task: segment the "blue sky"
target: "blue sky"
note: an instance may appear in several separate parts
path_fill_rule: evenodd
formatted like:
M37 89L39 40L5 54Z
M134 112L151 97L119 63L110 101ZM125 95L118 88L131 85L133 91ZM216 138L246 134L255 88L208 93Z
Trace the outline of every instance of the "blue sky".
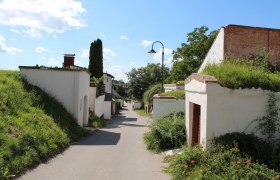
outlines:
M80 1L72 0L0 0L0 69L10 69L17 70L19 65L28 65L61 66L63 59L63 54L67 53L76 54L76 65L88 67L88 50L91 42L99 38L103 41L104 65L104 71L113 75L118 79L128 80L125 74L132 69L147 65L147 63L151 63L160 62L162 54L158 53L153 57L149 56L147 52L151 49L151 43L157 40L161 41L165 46L165 65L172 66L172 57L171 52L180 46L182 42L186 42L186 34L196 28L204 25L209 27L209 32L230 24L244 25L261 27L280 28L279 20L280 18L280 13L279 9L280 1L276 0L263 1L259 0L236 0L232 1L220 0L175 0L171 1L155 0L143 0L139 1L131 0L84 0ZM155 50L160 53L161 44L155 44Z

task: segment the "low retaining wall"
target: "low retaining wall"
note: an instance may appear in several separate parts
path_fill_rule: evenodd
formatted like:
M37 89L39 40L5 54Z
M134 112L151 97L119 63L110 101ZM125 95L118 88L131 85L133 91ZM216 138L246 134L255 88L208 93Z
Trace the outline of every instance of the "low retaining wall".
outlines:
M142 102L137 101L133 101L132 104L133 109L140 109L142 106Z
M159 120L160 118L168 115L175 112L184 112L185 110L185 100L181 99L176 99L175 97L171 96L163 96L155 95L153 98L153 108L152 119L155 120Z
M95 111L94 111L96 116L101 117L103 114L104 116L104 109L103 111L104 105L104 101L105 95L104 95L97 97L95 101Z
M96 93L96 87L91 86L90 88L89 86L89 107L91 111L94 111L95 109Z

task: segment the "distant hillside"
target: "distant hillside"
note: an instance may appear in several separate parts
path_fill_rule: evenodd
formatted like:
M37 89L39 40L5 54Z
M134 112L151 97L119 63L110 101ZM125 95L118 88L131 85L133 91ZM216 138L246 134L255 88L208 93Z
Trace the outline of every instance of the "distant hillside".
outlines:
M73 117L68 113L64 107L53 98L49 96L41 90L24 82L18 71L0 71L0 179L4 179L10 177L14 174L17 175L29 168L43 161L56 154L68 146L72 142L77 140L86 134L86 131L79 126L78 125Z

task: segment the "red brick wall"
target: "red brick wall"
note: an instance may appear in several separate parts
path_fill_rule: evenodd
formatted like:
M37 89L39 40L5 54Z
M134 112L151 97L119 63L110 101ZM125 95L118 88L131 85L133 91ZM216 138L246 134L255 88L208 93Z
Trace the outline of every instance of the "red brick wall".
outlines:
M74 58L76 57L72 56L64 56L64 62L63 66L65 67L69 67L71 64L73 67L74 63Z
M265 28L259 28L242 26L230 25L224 28L224 50L225 58L232 57L249 57L263 50L266 52L269 52L270 61L273 63L278 62L276 63L280 64L280 30L271 29Z

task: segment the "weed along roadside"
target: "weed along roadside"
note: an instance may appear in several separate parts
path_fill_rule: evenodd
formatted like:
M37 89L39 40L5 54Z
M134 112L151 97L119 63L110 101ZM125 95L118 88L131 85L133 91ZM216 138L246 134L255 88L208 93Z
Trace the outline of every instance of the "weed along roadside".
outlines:
M20 76L19 72L15 71L0 71L0 130L0 179L8 179L19 175L28 169L31 168L57 154L74 142L87 135L87 131L79 126L73 116L69 114L61 104L40 89L25 82Z

